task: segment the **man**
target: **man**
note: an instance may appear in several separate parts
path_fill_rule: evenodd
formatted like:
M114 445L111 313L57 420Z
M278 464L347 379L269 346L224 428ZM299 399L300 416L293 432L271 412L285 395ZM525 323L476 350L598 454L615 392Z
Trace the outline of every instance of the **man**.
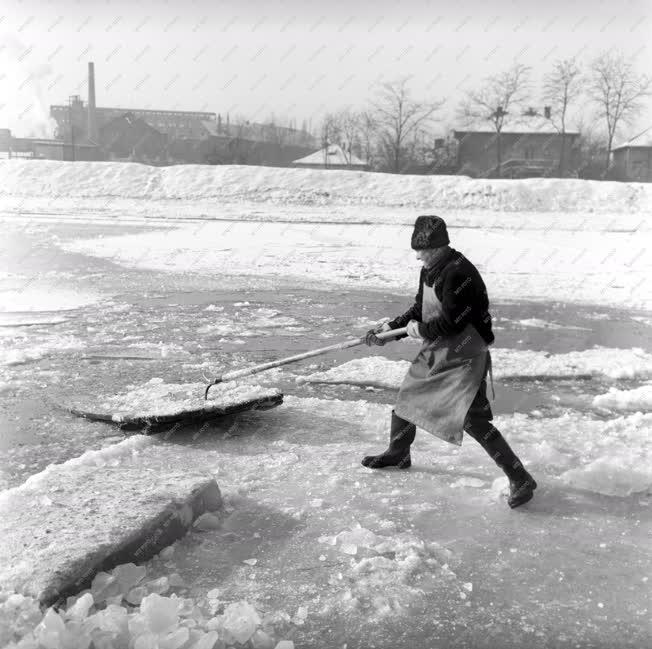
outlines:
M488 347L494 340L486 287L476 267L460 253L451 248L445 222L438 216L418 216L410 243L423 263L415 302L406 313L369 331L366 337L367 345L382 345L386 343L374 334L407 326L408 335L423 341L420 351L412 363L401 386L391 420L389 448L380 455L364 457L362 464L370 468L398 467L405 468L411 467L410 446L414 440L417 426L449 442L461 445L464 430L479 443L505 473L510 483L509 506L514 508L530 500L537 485L501 434L491 423L493 416L486 394L486 375L491 372L491 359Z

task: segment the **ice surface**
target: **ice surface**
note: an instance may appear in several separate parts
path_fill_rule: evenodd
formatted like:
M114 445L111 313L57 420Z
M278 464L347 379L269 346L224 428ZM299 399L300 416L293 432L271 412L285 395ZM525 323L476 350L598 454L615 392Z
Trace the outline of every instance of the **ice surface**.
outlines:
M16 290L0 291L0 313L23 312L49 312L73 310L85 306L99 302L103 299L100 294L87 291L70 289L56 285L36 285L32 284L26 287L22 287ZM48 323L52 317L48 316Z
M493 365L493 373L496 378L519 377L570 377L584 375L604 376L612 379L625 378L652 378L652 355L639 348L623 349L596 347L591 349L560 354L549 354L543 351L519 350L500 348L491 349ZM393 389L399 388L410 365L409 360L394 361L381 356L371 356L352 360L325 371L298 378L300 382L344 383L354 385L368 385ZM643 393L636 395L642 397Z
M22 330L13 330L7 335L2 335L0 342L0 365L11 366L38 360L60 351L70 351L85 347L84 341L72 335L61 335L53 333L35 333Z
M65 242L62 246L68 251L105 258L128 267L166 272L185 272L189 265L198 273L291 278L303 285L324 287L322 276L332 285L376 288L414 295L420 270L409 247L409 228L386 226L373 229L373 244L358 243L352 251L351 241L365 242L371 239L368 225L341 226L326 224L318 227L299 224L281 228L276 224L256 224L256 237L266 244L242 246L242 241L252 239L252 223L207 222L202 228L202 238L196 237L196 227L180 227L172 238L168 232L153 232ZM652 270L652 252L644 252L633 260L626 234L582 231L572 234L553 227L544 231L484 228L485 220L479 219L475 228L457 230L454 245L480 268L492 300L521 299L599 303L652 309L652 290L647 290L645 280ZM316 253L320 262L320 281L313 280ZM597 269L593 259L603 252L607 260ZM216 250L212 243L221 240L228 251ZM488 250L509 250L509 255L488 254ZM564 260L563 265L551 256L551 250ZM591 255L583 254L588 247L595 252Z
M506 318L502 318L500 322L513 322L523 327L538 328L551 329L555 330L560 329L568 329L590 331L590 328L581 327L565 324L561 324L547 321L537 318L521 319L516 321Z

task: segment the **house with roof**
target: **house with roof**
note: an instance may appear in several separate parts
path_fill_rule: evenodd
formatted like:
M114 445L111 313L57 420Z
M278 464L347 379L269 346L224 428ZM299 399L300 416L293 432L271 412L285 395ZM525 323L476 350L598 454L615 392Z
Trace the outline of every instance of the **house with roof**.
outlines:
M335 144L331 144L307 156L292 161L291 166L301 168L326 169L342 169L349 170L353 169L365 171L369 169L369 165L349 151L351 149L345 150L339 145Z
M523 119L505 126L499 135L488 123L471 125L464 130L454 130L452 136L457 146L457 165L458 173L479 177L494 177L517 178L565 175L576 168L579 160L579 131L567 131L563 134L554 128L549 121L542 119Z
M612 149L613 177L618 180L627 181L652 182L652 126L648 128L636 136Z

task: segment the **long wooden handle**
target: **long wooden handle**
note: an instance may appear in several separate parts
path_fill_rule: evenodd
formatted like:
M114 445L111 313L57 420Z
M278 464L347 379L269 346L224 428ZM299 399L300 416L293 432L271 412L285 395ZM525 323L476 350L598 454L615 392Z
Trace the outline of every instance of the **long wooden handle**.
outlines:
M343 342L317 349L293 356L265 363L257 366L229 372L216 378L210 385L214 385L223 382L255 374L269 369L327 353L344 349L366 343L364 335L363 337ZM404 327L381 333L375 335L382 340L389 339L407 333L407 328Z

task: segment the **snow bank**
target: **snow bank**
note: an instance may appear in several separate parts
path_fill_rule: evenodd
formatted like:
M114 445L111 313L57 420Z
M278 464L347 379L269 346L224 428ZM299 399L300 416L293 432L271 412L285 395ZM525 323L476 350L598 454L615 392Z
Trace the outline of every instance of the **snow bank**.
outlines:
M223 202L254 201L300 205L330 205L347 204L446 209L485 209L499 211L576 211L643 214L652 212L652 187L648 184L556 179L497 180L475 179L459 176L417 176L330 170L313 170L227 165L223 166L181 165L166 167L152 167L134 163L31 161L0 160L0 175L4 194L14 196L93 198L129 198L149 201L182 200Z
M220 507L220 494L212 476L193 462L185 462L174 447L144 436L135 436L118 444L101 450L88 452L79 457L59 465L53 464L18 487L0 492L0 586L34 597L45 603L53 603L62 595L77 591L102 567L116 565L119 556L144 560L181 536L197 517L207 509Z
M491 349L494 378L534 377L552 377L603 376L613 379L652 378L652 355L639 348L621 349L596 347L592 349L561 354L549 354L543 351L519 350L500 348ZM398 390L410 365L410 361L405 360L397 361L390 360L382 356L372 356L352 360L322 372L313 373L307 376L297 377L297 382L331 383L381 387ZM636 399L643 398L649 391L649 387L632 397Z

